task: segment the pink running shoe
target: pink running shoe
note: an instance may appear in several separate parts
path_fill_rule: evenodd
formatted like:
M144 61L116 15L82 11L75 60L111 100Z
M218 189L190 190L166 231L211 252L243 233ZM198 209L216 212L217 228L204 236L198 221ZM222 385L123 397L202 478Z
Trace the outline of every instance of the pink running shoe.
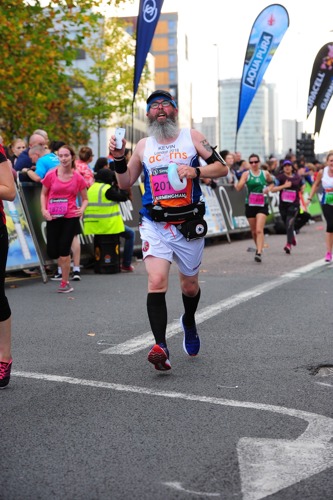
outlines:
M287 253L285 254L290 254L291 252L291 245L288 243L287 243L284 248L284 251Z
M332 254L331 252L327 252L325 256L325 262L331 262L332 260Z
M171 369L171 365L169 359L169 352L165 344L155 344L149 352L148 355L148 361L153 364L155 365L155 369L161 371L166 371Z
M12 363L12 360L11 359L8 363L6 362L1 362L0 360L0 389L5 388L8 384L10 380L10 376Z
M69 293L73 291L74 289L67 281L67 283L62 281L57 291L59 293Z

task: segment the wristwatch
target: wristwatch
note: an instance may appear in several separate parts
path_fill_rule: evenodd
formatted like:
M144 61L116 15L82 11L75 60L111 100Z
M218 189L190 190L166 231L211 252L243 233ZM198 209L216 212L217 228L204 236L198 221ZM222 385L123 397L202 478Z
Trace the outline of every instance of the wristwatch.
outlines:
M198 167L195 168L196 172L196 177L199 178L201 174L200 168Z

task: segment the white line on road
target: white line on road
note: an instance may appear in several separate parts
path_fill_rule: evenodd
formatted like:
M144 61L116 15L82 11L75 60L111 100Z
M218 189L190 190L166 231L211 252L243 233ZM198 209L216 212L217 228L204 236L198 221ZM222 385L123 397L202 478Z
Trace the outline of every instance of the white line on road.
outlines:
M144 387L111 383L102 381L87 380L64 376L18 371L13 371L13 376L52 382L72 384L81 387L89 387L157 397L162 397L182 401L210 404L253 410L259 410L277 413L305 420L308 424L305 430L296 440L240 437L237 446L237 452L241 483L242 500L259 500L285 489L333 466L333 446L330 442L333 436L333 419L320 415L304 411L272 405L175 392L156 390ZM274 280L241 293L204 309L197 314L197 322L201 323L211 317L240 304L325 265L321 260L285 274ZM139 350L150 344L152 333L148 332L129 343L122 344L124 351L117 354L130 354ZM202 497L217 497L224 493L216 492L193 491L186 485L176 480L163 484L171 489ZM175 322L169 325L168 331L174 335L180 331L179 324Z
M176 481L172 482L167 482L161 483L168 487L172 488L174 490L188 494L196 496L200 496L201 498L206 497L221 497L220 493L211 493L205 492L186 489L184 488L180 482Z
M106 389L123 392L133 393L177 399L227 406L269 411L286 415L302 419L308 421L310 425L303 434L307 439L320 438L325 443L329 438L329 436L333 436L333 419L309 412L273 405L233 400L185 393L172 391L165 391L153 389L146 387L127 385L101 381L82 379L72 377L32 372L18 371L14 370L12 374L14 376L33 379L64 383L81 386L85 386ZM324 428L319 432L318 420Z
M305 420L309 424L305 430L296 440L278 439L266 439L242 437L239 441L237 447L237 451L242 488L242 500L260 500L323 471L333 466L333 445L329 443L333 435L333 419L317 414L285 407L272 405L190 394L180 392L164 391L130 385L117 384L94 380L89 380L38 373L14 371L14 376L53 382L59 382L81 386L85 386L157 397L162 397L194 402L273 412ZM167 483L166 486L189 493L190 490L177 481ZM219 496L213 493L191 491L192 495L200 492L202 496Z
M321 386L329 387L333 388L333 381L332 383L320 382L315 382L319 385L323 385Z
M321 259L308 265L299 268L284 274L277 278L266 283L259 285L248 290L232 296L228 299L218 302L201 310L196 313L196 325L200 324L209 319L217 315L251 299L259 296L275 288L293 280L318 268L328 266ZM151 347L153 335L151 331L147 332L125 342L101 351L101 354L131 355L141 350ZM181 331L179 321L174 321L168 325L166 333L169 339Z
M195 402L278 413L307 421L308 425L303 433L295 440L280 439L240 438L237 447L237 451L242 488L242 500L259 500L306 479L333 466L333 445L329 443L333 435L333 419L309 412L274 405L234 400L168 391L163 391L144 387L81 379L63 376L20 371L14 371L11 375L26 378L30 381L34 379L59 383L65 383L80 386L106 389L123 392ZM188 488L177 482L168 482L167 486L189 492ZM218 496L213 493L208 493L201 492L203 496Z

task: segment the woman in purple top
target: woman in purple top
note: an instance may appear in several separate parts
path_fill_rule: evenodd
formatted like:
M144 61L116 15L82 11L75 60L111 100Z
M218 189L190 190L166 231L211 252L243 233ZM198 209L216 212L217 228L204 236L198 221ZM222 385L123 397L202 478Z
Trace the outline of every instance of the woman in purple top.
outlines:
M296 241L294 227L296 218L298 214L300 205L300 200L299 193L304 191L305 186L305 182L302 177L296 173L292 162L286 159L283 163L283 172L276 176L276 185L272 190L272 192L280 192L279 209L281 217L286 227L287 241L283 251L290 255L292 246L296 246Z

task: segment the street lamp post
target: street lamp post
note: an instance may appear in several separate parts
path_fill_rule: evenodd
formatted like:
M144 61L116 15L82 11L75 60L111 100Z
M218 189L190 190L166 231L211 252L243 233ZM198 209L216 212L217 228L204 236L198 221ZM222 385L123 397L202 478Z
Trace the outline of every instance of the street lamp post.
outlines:
M216 127L216 136L218 148L220 147L220 109L219 88L219 48L217 43L214 43L216 44L212 44L216 47L216 60L217 80L217 108Z

